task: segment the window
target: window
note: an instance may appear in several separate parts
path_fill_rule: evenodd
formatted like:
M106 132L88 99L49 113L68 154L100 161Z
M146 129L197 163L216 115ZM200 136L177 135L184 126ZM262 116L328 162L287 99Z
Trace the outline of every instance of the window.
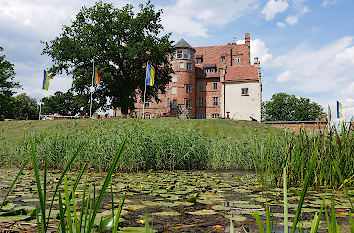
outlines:
M192 50L190 50L190 59L193 59L194 58L194 54Z
M221 62L224 62L225 60L225 56L221 56Z
M150 115L144 115L144 119L151 119Z
M192 92L191 87L190 85L185 85L186 93L191 93Z
M236 63L240 63L240 58L236 58L235 61Z
M214 119L219 118L219 114L217 113L213 113L212 115L212 119Z
M199 90L204 90L204 83L199 83Z
M197 58L196 61L197 64L201 64L202 62L202 58Z
M218 83L213 83L213 89L216 90L218 89Z
M171 107L173 108L177 108L177 100L173 100L172 103Z
M145 108L149 108L150 106L150 102L145 102L144 106Z
M177 58L182 58L182 50L177 50Z
M242 96L248 96L249 95L248 92L248 88L242 88Z
M204 71L205 74L215 73L216 72L215 68L205 68Z
M198 98L198 106L204 106L204 98Z
M206 117L206 115L204 114L197 114L197 119L205 119Z
M179 68L184 68L184 62L180 62L179 64Z
M186 108L189 109L192 107L191 101L190 100L186 100Z
M213 106L218 106L218 97L213 97Z
M192 70L192 64L191 63L187 63L187 68L188 70Z
M172 94L177 94L178 87L172 87Z
M178 82L178 77L176 76L172 76L171 82L172 81L174 83Z
M172 53L171 60L175 60L176 58L176 51Z

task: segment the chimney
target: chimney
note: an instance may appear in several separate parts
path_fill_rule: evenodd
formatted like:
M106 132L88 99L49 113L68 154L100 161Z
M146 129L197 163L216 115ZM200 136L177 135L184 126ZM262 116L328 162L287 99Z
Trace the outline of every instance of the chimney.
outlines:
M245 44L249 46L250 44L250 33L245 33Z

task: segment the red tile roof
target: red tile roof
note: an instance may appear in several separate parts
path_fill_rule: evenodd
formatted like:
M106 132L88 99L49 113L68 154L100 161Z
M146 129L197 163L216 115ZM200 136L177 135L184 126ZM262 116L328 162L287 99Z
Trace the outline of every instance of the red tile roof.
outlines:
M243 65L245 66L230 67L232 66L227 67L225 77L225 82L250 81L257 81L259 80L258 73L258 67L257 67L253 65Z

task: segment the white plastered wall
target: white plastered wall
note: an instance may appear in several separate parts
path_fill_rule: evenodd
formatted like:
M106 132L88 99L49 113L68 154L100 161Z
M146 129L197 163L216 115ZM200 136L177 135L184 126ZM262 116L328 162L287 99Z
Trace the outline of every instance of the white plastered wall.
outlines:
M238 120L251 120L250 116L260 122L261 120L261 82L240 82L238 83L226 83L225 90L225 112L230 112L229 115L230 118ZM248 96L242 96L242 88L248 88Z

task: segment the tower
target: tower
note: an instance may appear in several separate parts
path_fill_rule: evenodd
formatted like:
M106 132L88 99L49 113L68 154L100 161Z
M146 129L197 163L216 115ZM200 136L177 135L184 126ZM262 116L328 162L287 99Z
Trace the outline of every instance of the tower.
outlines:
M177 116L181 118L195 118L195 66L194 57L195 49L190 45L183 39L182 39L174 45L176 50L171 57L171 61L174 72L175 73L171 75L172 79L169 85L168 95L168 99L170 108L170 113Z

